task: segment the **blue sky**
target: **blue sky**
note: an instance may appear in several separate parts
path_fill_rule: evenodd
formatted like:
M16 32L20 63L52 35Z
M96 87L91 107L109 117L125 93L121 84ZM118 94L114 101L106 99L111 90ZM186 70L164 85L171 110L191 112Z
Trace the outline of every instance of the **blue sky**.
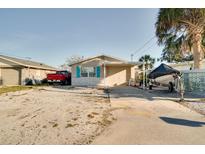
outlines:
M148 40L155 35L155 25L158 9L0 9L0 17L1 21L0 30L0 52L13 56L24 57L31 57L33 60L40 61L53 66L59 66L69 57L73 55L78 55L87 57L102 54L102 53L121 58L126 60L130 60L130 54L134 52L144 44ZM141 55L148 54L156 58L160 56L162 48L157 45L157 40L155 37L144 49L140 51L134 56L134 60L137 60Z

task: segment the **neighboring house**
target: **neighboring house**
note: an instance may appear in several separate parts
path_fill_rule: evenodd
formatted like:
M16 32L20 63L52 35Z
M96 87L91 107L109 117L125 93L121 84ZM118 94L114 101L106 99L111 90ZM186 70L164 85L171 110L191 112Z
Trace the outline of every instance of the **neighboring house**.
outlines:
M186 70L193 70L194 66L193 68L194 64L194 62L192 61L188 61L186 62L172 63L168 63L168 65L176 69L181 71ZM203 60L202 69L205 69L205 59Z
M133 63L125 61L120 59L105 55L101 55L93 57L92 57L70 65L71 66L72 74L72 85L77 86L95 86L110 87L124 85L129 84L127 83L131 80L129 79L135 79L135 74L136 70L138 67L136 63Z
M194 62L193 61L178 63L167 64L170 66L182 72L183 75L182 75L184 83L184 86L185 92L191 92L198 95L204 96L205 86L205 58L202 63L202 69L198 70L197 69L195 70L193 66L194 66Z
M3 55L0 55L0 85L24 85L26 79L30 79L40 81L46 78L46 76L48 73L52 73L56 71L57 69L53 67L46 65L42 63L16 58Z

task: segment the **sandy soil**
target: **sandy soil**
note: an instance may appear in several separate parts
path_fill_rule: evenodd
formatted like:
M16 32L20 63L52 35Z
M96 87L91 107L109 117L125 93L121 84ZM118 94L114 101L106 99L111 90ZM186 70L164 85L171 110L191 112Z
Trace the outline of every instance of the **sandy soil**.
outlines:
M114 120L113 115L109 112L111 107L109 100L102 91L94 89L83 88L63 89L47 87L24 91L14 92L0 95L0 144L87 144L91 143L95 136L99 135L104 129L108 125Z

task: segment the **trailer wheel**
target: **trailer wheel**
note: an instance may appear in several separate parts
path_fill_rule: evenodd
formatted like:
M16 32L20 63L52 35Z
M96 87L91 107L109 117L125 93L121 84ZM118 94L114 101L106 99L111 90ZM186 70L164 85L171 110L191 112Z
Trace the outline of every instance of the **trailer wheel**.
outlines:
M171 81L169 84L169 91L170 93L173 92L174 88L173 83Z
M154 86L150 85L149 86L149 90L152 90L152 87Z

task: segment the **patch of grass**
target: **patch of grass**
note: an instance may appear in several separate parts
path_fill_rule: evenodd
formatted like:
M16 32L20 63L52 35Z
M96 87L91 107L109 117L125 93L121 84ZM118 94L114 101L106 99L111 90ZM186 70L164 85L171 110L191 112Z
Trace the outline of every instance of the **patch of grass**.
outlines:
M0 90L0 95L4 93L13 92L24 90L28 90L34 88L31 86L4 86L6 87L1 87Z

